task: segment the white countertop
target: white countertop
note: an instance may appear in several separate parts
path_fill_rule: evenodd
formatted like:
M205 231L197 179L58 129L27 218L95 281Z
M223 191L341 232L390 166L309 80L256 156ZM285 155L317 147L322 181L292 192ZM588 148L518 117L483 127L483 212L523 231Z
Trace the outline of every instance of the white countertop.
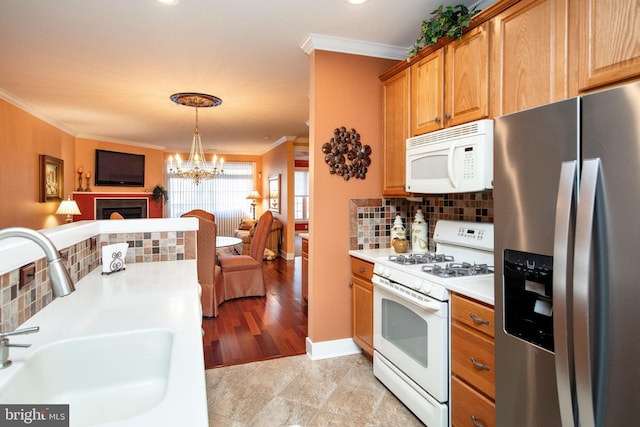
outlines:
M113 220L88 220L76 222L39 230L43 234L49 238L58 250L65 248L100 234L157 232L168 231L196 231L199 226L198 218L190 218L168 218ZM0 241L0 275L44 257L44 252L32 241L22 238L9 238Z
M448 285L444 283L448 290L468 297L487 304L494 306L494 283L493 278L489 279L477 279L466 281L457 281ZM385 257L398 254L391 248L384 248L384 249L350 250L349 255L359 258L372 263L375 263L376 258Z
M173 341L167 393L163 401L157 406L144 414L104 425L113 426L208 426L208 421L201 327L202 318L195 260L128 264L125 270L109 275L102 275L99 267L76 284L76 291L64 298L57 298L19 327L39 326L41 331L33 334L11 337L11 342L32 344L31 348L10 348L10 355L13 365L0 371L0 388L27 358L47 344L70 338L88 337L120 332L154 329L170 330L173 334Z

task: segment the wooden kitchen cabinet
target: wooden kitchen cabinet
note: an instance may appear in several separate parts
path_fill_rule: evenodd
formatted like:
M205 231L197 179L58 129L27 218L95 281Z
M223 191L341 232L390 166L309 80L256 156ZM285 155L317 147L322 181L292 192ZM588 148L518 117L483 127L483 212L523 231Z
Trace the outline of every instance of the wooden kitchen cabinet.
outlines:
M640 46L637 42L640 38L640 24L638 20L638 10L640 10L640 0L576 0L578 7L578 35L580 80L579 89L583 91L640 76Z
M405 142L409 135L409 102L410 96L409 91L410 71L406 69L383 81L383 182L383 196L392 197L405 197L409 195L405 190Z
M452 427L477 427L481 425L485 427L495 427L495 402L491 400L479 393L466 383L456 377L452 377L452 405L454 405L452 409L452 418L451 423Z
M308 302L308 258L309 260L308 253L308 238L301 238L301 256L302 278L302 295L304 300Z
M490 108L492 118L567 98L576 94L569 91L570 68L568 62L569 39L568 30L569 2L562 0L521 0L499 14L490 21L492 25L491 38L491 56L490 65L491 71Z
M411 135L415 136L452 126L488 117L489 75L489 54L488 23L484 23L465 33L461 39L453 41L423 58L411 66Z
M452 393L451 399L452 417L452 427L474 427L478 424L487 427L495 426L495 356L494 333L494 311L492 307L453 292L451 299L452 320L451 331L451 349Z
M373 356L373 286L371 282L371 278L373 274L373 264L353 256L351 261L352 273L351 281L352 291L352 326L353 338L357 345L360 346L363 352L370 356Z

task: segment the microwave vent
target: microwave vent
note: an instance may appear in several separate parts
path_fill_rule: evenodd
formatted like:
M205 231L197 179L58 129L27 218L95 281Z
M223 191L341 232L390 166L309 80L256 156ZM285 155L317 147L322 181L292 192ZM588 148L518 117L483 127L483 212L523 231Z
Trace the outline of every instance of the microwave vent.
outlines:
M418 147L427 144L444 141L459 139L465 137L479 135L483 133L478 121L464 125L456 126L452 128L433 132L411 138L407 140L407 148Z

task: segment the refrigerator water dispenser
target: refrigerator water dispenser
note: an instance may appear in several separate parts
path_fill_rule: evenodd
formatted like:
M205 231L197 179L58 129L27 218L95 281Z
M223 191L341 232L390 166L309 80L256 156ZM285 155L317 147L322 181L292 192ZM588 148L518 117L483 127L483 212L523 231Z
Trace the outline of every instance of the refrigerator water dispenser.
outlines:
M504 253L504 269L503 273L505 318L505 330L509 334L550 351L554 351L553 334L553 300L552 295L553 257L506 249Z

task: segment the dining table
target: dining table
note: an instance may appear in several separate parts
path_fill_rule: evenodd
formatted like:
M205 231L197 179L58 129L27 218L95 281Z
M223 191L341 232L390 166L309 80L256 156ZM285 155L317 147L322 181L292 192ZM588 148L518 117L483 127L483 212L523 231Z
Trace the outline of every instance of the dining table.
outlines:
M233 253L238 254L239 252L235 246L242 243L242 240L239 238L231 236L216 236L216 248L229 247Z

